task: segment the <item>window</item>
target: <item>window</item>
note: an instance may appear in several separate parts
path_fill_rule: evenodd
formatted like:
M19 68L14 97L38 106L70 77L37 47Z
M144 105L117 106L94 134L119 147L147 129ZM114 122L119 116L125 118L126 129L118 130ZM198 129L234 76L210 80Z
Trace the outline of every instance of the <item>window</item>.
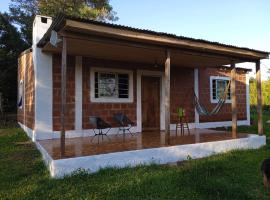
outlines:
M217 103L218 101L222 96L223 95L226 88L228 84L230 79L227 77L210 77L211 100L211 103ZM226 103L229 103L231 99L230 89L230 87L228 91Z
M95 69L91 70L91 76L90 74L91 84L91 101L96 102L131 102L133 101L132 88L133 83L132 76L132 71L118 70L106 70L102 68L100 69Z
M18 94L18 106L21 110L23 107L23 94L24 96L23 92L23 88L24 84L23 86L23 80L20 80L19 85L18 91L19 89Z

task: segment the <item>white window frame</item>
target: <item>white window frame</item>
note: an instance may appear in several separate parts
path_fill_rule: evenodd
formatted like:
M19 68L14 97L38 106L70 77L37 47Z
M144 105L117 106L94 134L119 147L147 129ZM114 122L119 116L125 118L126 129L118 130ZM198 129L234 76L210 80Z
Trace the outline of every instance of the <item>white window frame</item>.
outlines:
M91 102L104 103L133 103L133 71L129 70L118 69L114 68L105 68L91 67L90 72L90 100ZM129 78L129 97L127 98L107 97L100 97L96 98L95 95L95 74L96 72L101 73L121 73L128 74Z
M18 106L19 109L23 109L24 105L24 91L25 93L24 88L24 81L22 80L20 80L18 88L18 93L17 104L17 106L20 100L20 98L22 98L22 102L21 106Z
M218 103L218 99L213 99L213 86L212 84L213 80L221 80L230 81L230 77L222 76L210 76L210 102L213 103ZM233 101L230 99L226 99L225 103L230 103Z

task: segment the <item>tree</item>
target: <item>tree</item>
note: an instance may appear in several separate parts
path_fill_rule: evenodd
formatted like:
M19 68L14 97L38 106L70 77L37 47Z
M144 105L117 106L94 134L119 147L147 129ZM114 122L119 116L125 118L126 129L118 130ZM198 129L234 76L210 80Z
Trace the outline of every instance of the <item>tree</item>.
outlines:
M267 81L262 81L261 85L262 87L262 101L264 109L270 109L270 80L265 80ZM253 78L251 78L249 84L250 82L250 104L252 108L256 108L257 102L257 95L256 80Z
M108 20L114 21L117 20L116 14L113 10L111 5L110 5L108 0L57 0L59 1L51 0L38 0L38 10L40 14L48 15L51 16L55 16L60 12L73 16L78 17L89 19L93 19L101 21Z
M113 10L112 6L109 4L109 0L12 0L9 8L12 21L18 25L19 25L23 38L27 43L30 46L32 42L32 23L35 15L38 14L54 17L60 12L71 16L80 17L88 19L93 19L103 21L108 20L113 21L117 20L116 14Z
M16 25L20 27L21 37L28 45L30 47L32 43L32 25L35 15L38 13L37 0L11 0L11 5L10 3L9 9L10 13L9 14L12 22L16 24Z
M21 52L31 46L32 42L32 24L36 14L47 15L54 17L60 12L73 16L104 21L105 20L117 20L116 14L109 3L109 0L11 0L11 3L9 7L9 13L0 13L0 91L4 105L5 112L12 112L16 111L17 105L17 67L18 57Z
M0 13L0 91L3 101L4 107L4 111L8 112L12 112L16 110L17 94L17 59L19 55L28 45L21 39L20 34L15 26L11 24L11 20L7 13Z

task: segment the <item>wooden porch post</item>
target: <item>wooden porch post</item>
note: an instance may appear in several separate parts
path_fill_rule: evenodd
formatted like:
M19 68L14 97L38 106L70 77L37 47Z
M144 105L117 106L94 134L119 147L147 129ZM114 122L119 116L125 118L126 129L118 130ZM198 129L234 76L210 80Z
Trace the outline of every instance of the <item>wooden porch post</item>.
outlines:
M260 61L259 59L256 63L256 80L257 96L257 105L258 121L258 133L259 135L263 135L263 118L262 103L262 99L261 82L261 74L260 65Z
M165 70L165 131L166 143L169 144L170 142L170 50L167 50L166 53Z
M65 118L66 100L66 80L67 62L67 44L66 39L64 36L62 40L63 41L62 54L61 73L61 116L61 134L60 138L61 136L60 142L61 140L60 148L61 146L61 157L64 157L65 155Z
M237 136L237 108L236 91L236 70L234 61L232 61L231 66L231 96L232 104L231 102L232 118L232 138L236 138Z

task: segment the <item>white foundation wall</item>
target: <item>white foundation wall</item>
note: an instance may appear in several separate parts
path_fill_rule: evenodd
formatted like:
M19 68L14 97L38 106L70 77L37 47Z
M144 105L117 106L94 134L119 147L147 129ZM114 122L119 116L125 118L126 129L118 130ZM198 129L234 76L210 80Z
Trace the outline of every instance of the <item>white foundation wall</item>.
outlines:
M206 157L220 153L224 153L233 150L256 149L261 147L266 144L266 136L250 135L246 138L243 138L221 141L203 143L191 144L157 148L137 150L104 154L89 156L72 158L56 160L53 160L41 146L38 142L37 145L43 156L43 158L50 171L51 176L55 178L61 178L66 175L69 175L75 171L79 169L83 169L91 173L96 172L103 168L112 167L120 168L128 166L133 167L139 165L147 165L155 163L158 164L164 164L187 160L190 158L194 159Z
M33 137L34 131L23 124L19 122L18 123L19 125L24 131L31 140L33 140Z
M33 43L32 47L33 53L33 58L35 78L35 129L32 136L32 140L50 139L53 137L52 120L52 82L52 54L43 53L41 49L37 47L37 44L46 32L52 23L52 19L49 17L37 15L35 18L33 25Z

